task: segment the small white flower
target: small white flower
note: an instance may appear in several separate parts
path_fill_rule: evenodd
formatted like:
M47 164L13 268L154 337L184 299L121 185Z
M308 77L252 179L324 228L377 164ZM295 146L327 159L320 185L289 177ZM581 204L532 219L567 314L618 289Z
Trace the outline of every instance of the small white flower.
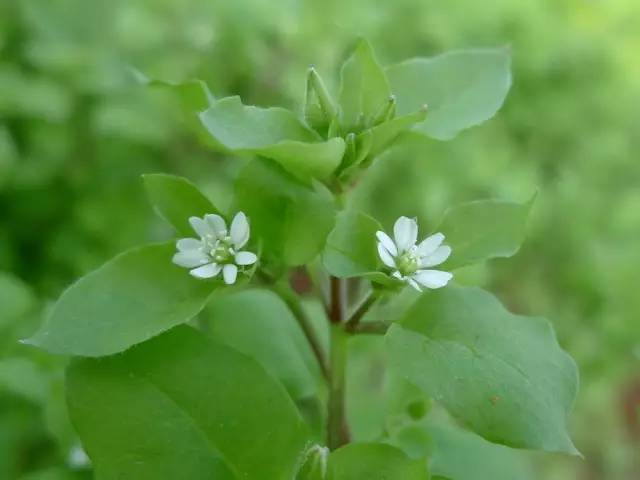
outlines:
M189 223L201 239L187 238L179 239L176 244L178 252L174 256L172 260L176 265L190 269L190 274L197 278L204 279L216 277L222 271L225 284L235 284L238 272L238 266L246 266L254 264L257 260L257 256L252 252L240 250L248 243L250 232L249 224L244 212L238 212L233 219L229 231L224 219L220 216L215 214L207 214L203 218L195 217L189 218Z
M442 244L445 237L442 233L437 233L426 238L420 244L416 245L418 232L418 226L416 220L401 216L394 225L394 241L383 230L376 233L378 241L378 253L384 264L390 268L394 269L392 276L406 282L418 291L422 291L422 287L433 289L444 287L454 275L448 272L428 269L444 262L451 255L451 247Z

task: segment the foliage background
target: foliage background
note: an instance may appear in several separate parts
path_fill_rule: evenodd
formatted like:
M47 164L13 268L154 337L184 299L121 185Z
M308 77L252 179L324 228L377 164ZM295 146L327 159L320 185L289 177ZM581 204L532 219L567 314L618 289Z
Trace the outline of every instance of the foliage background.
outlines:
M640 110L640 4L634 0L495 0L491 2L397 0L393 2L284 0L14 0L0 3L0 479L60 479L89 477L89 472L72 460L76 440L66 418L62 386L63 358L53 358L16 342L33 332L48 306L69 283L126 247L169 236L169 229L154 217L141 189L140 173L165 171L190 177L221 205L228 203L228 184L241 162L212 153L201 143L172 99L138 84L134 68L152 77L175 81L202 77L216 95L240 94L246 104L295 106L302 103L305 68L313 63L327 80L337 80L337 68L358 34L370 38L383 64L463 47L509 45L514 55L514 86L502 111L493 120L446 143L415 138L377 163L369 179L357 188L357 202L388 226L398 214L417 215L423 224L435 226L446 207L466 200L493 197L522 201L539 191L526 245L516 257L465 270L460 279L465 283L487 285L515 312L544 315L553 320L561 343L580 364L582 384L571 428L585 459L533 455L531 463L537 478L626 480L640 477L640 368L640 268L640 169L638 165Z

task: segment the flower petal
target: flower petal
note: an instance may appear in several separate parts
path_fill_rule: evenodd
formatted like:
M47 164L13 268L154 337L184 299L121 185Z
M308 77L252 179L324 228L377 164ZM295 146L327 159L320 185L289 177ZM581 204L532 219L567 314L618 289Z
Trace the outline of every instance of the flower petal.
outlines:
M246 244L249 238L250 231L248 222L246 217L243 212L238 212L235 216L232 222L230 229L230 233L231 239L236 249L240 249Z
M213 231L218 239L225 237L227 234L227 228L225 220L219 215L215 214L207 214L204 218L207 223Z
M247 251L242 251L235 254L235 263L238 265L250 265L254 264L257 260L257 255L251 252Z
M451 273L437 270L421 270L417 272L411 277L416 281L427 288L435 289L443 287L449 282L453 276Z
M225 283L229 285L235 283L237 276L238 269L236 265L232 264L228 264L223 267L223 275Z
M396 222L394 226L394 240L400 254L406 251L416 243L418 230L417 220L402 216Z
M400 280L404 280L406 278L397 270L393 272L391 276Z
M206 254L199 250L190 250L186 251L182 251L178 252L173 256L172 261L176 265L187 268L192 268L200 266L205 264L211 261L209 257Z
M445 237L442 233L437 233L428 237L421 242L418 246L418 254L421 256L428 256L435 252L435 251L442 243Z
M194 269L189 272L194 277L202 279L212 278L218 275L222 268L219 264L211 263Z
M199 236L204 238L208 235L213 235L214 233L212 229L204 219L194 216L189 218L189 222L193 229Z
M202 241L198 239L192 238L185 238L177 240L176 247L180 252L195 250L199 250L202 246Z
M379 255L383 263L387 266L391 268L395 268L396 266L394 258L389 252L383 243L379 242L377 245Z
M395 244L391 238L383 231L377 231L376 236L379 241L388 251L391 255L395 256L399 255Z
M440 245L434 252L427 256L421 259L421 268L425 268L435 266L440 264L447 260L450 255L452 250L450 246L444 245Z

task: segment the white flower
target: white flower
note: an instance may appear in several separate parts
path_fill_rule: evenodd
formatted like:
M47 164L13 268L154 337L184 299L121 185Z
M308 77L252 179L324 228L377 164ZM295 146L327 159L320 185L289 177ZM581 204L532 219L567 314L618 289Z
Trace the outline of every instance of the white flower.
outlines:
M401 216L394 225L394 241L385 232L379 231L375 234L378 240L378 253L384 264L394 270L392 276L406 282L417 290L422 292L422 287L433 289L444 287L454 275L448 272L428 269L444 262L451 255L451 247L442 244L445 237L442 233L437 233L426 238L420 244L416 245L418 230L417 220Z
M200 238L184 238L177 241L177 252L174 256L172 262L179 266L191 269L189 273L196 278L205 279L215 277L222 271L225 284L235 284L238 272L238 266L245 266L254 264L257 260L257 256L251 252L241 250L249 240L250 228L244 212L238 212L233 219L228 232L225 220L221 216L214 214L207 214L203 218L195 217L189 218L189 223Z

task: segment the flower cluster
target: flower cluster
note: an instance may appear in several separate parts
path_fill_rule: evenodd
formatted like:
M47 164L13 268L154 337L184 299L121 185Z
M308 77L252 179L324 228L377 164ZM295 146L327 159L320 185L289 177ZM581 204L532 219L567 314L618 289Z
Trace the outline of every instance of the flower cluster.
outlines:
M451 253L451 247L442 244L445 238L442 233L437 233L430 236L417 245L418 227L416 220L401 216L394 225L394 237L393 241L384 231L378 231L376 235L378 242L378 253L384 264L393 270L392 276L407 283L417 290L422 292L422 287L433 289L444 287L454 275L444 271L427 269L445 262Z
M177 241L178 252L173 256L173 262L177 265L190 269L190 274L197 278L204 279L216 277L221 271L226 284L234 284L237 278L238 267L252 265L257 261L257 257L254 253L240 250L247 244L250 234L250 227L244 212L238 212L233 219L229 231L224 219L220 215L208 214L202 218L194 217L189 218L190 225L200 238L184 238Z

